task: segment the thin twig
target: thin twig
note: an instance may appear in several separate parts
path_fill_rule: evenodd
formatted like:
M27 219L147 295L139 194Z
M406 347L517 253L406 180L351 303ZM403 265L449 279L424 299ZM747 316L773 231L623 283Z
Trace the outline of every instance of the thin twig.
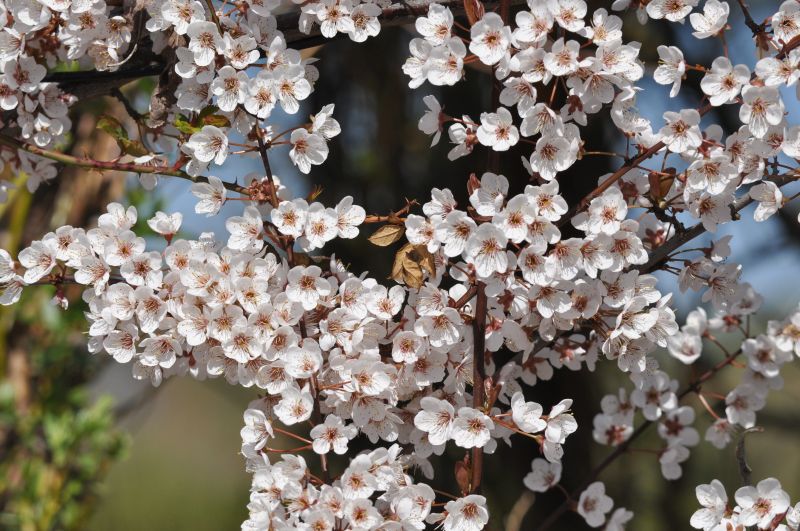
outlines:
M104 171L120 171L141 174L155 174L180 178L195 182L205 183L209 180L203 176L192 176L180 170L171 167L110 161L101 161L85 158L81 158L59 152L46 150L37 146L14 139L4 135L0 135L0 144L13 149L21 150L68 165L73 166ZM247 189L234 183L223 183L226 189L247 195Z
M279 204L272 171L267 152L268 148L263 139L261 127L256 123L255 132L258 143L259 152L261 156L262 161L270 187L270 201L273 207L277 208Z
M597 465L570 495L570 499L577 499L586 487L590 484L607 468L621 456L628 451L631 444L649 429L655 422L647 420L643 423L632 433L630 437L614 449L601 463ZM721 370L729 365L743 352L739 350L724 359L690 384L677 395L679 400L691 393L698 392L704 383L713 377ZM570 502L568 498L540 524L536 531L544 531L551 528L557 521L570 507Z
M741 479L744 486L752 486L752 470L747 461L745 442L746 436L750 433L758 433L764 431L759 426L745 430L740 436L736 448L735 454Z
M117 86L111 89L110 94L122 103L126 111L131 118L138 123L142 120L142 115L134 108L130 102L121 91Z
M762 32L763 31L763 27L755 22L743 0L738 0L738 3L743 13L744 17L744 21L748 28L750 29L754 36Z

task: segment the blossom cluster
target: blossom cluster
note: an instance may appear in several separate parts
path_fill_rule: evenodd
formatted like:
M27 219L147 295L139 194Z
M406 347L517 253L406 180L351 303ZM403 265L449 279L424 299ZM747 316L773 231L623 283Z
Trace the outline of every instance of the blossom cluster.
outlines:
M67 111L78 99L62 90L57 83L47 81L48 69L63 61L77 61L83 66L102 71L122 69L139 51L144 30L152 43L152 53L173 53L177 61L168 67L179 80L171 107L165 110L171 121L151 127L152 139L162 142L180 131L190 135L179 140L180 151L186 158L185 172L196 177L212 163L222 165L228 155L229 134L250 135L260 121L269 118L276 106L289 115L299 112L301 102L310 95L318 75L312 59L303 59L299 51L289 47L272 13L280 4L276 2L249 2L226 13L214 7L212 11L196 0L172 0L168 2L143 2L124 12L102 0L86 2L65 1L3 4L0 22L0 108L13 112L10 123L20 129L20 137L43 149L63 144L72 126ZM300 25L307 32L316 22L326 37L343 31L359 42L378 33L380 7L372 2L346 6L339 2L305 3ZM324 107L308 127L299 127L274 136L268 127L259 133L269 145L290 144L290 159L304 174L327 158L327 141L339 132L338 124L332 119L333 105ZM32 191L57 175L54 163L45 155L14 149L2 152L4 161L27 175L27 186ZM215 123L181 131L173 124L181 114L217 112ZM129 154L136 155L135 162L158 166L164 158L143 144ZM143 184L152 185L152 180L143 180Z
M780 482L774 478L768 478L761 481L755 486L747 485L736 490L734 497L736 505L731 508L724 485L719 480L714 480L709 484L699 485L696 489L697 499L702 507L693 514L690 522L693 528L708 531L717 529L744 528L752 526L763 529L797 530L800 526L800 503L792 507L789 495L783 490Z
M517 13L514 26L507 25L496 13L489 13L471 28L469 51L492 69L504 87L498 100L504 106L481 114L479 122L466 115L459 119L443 113L441 105L431 95L424 99L430 111L420 120L420 130L432 136L436 145L446 122L453 147L447 156L452 160L470 154L478 144L502 152L524 140L533 145L531 156L522 162L532 175L549 181L575 164L585 150L579 128L586 125L589 116L609 107L614 125L642 151L654 149L681 156L681 164L688 166L684 179L674 179L670 187L656 191L674 211L689 212L713 232L719 224L731 221L730 207L740 186L755 183L749 194L760 205L754 217L763 222L782 205L783 195L774 181L761 181L767 171L766 160L784 155L793 158L800 156L800 127L786 123L785 107L779 91L781 86L795 86L800 75L800 49L761 58L752 72L746 64L733 65L727 56L716 58L710 67L692 66L704 74L700 83L711 107L665 112L661 127L647 121L636 108L637 83L644 75L644 65L638 58L641 44L622 42L622 20L601 8L593 13L590 25L585 22L586 4L581 0L529 1L530 10ZM434 85L453 85L464 78L465 46L453 27L453 14L446 8L433 3L427 16L418 18L417 28L423 37L411 40L411 56L403 66L413 88L427 81ZM683 53L676 45L658 47L659 65L654 74L655 82L672 86L670 95L675 98L688 69ZM708 0L703 14L694 13L691 18L698 40L723 33L729 10L727 3ZM710 108L737 103L742 126L727 137L716 123L701 129L701 118ZM646 13L652 17L682 22L691 12L691 2L648 2ZM552 95L560 82L567 90L560 107L553 107L553 98L543 102L540 86L554 85ZM789 43L800 31L791 27L791 16L782 33L775 35L778 42ZM577 40L548 39L554 29L574 35ZM776 16L796 10L794 1L785 2ZM648 186L647 172L640 172L639 186ZM580 51L593 46L594 55Z
M545 416L543 405L525 400L521 386L552 377L554 369L593 369L601 353L631 375L635 388L628 402L625 393L602 400L604 414L595 419L595 437L606 444L619 444L633 431L633 414L639 407L648 420L660 420L659 431L669 444L660 458L665 477L676 478L691 446L698 442L692 409L677 406L676 385L648 354L663 346L684 362L692 362L680 344L743 319L759 305L745 285L719 291L716 298L725 312L708 324L704 312L696 311L680 332L673 313L655 287L655 277L627 269L648 259L637 221L624 219L628 211L619 187L611 186L574 224L586 232L586 238L562 240L555 224L566 207L554 181L507 198L508 182L500 175L485 174L470 196L470 204L485 220L479 224L457 207L450 190L438 190L422 208L424 216L409 214L404 221L409 241L436 254L436 270L419 290L382 286L372 279L353 276L334 259L324 272L319 265L290 266L263 245L271 229L298 239L306 249L324 245L327 237L355 237L366 215L348 197L332 210L300 200L284 200L270 210L271 223L266 225L256 205L227 220L228 242L217 242L210 233L195 242L173 238L180 228L181 216L159 213L147 224L169 242L163 252L146 250L145 240L131 231L138 218L135 208L112 204L93 230L62 227L20 252L21 276L7 254L3 254L4 303L14 302L24 285L50 279L57 284L71 278L87 287L83 297L89 307L89 351L105 351L120 363L131 363L134 376L159 384L164 377L187 373L197 378L224 376L230 383L263 389L268 393L245 412L242 453L252 460L262 460L275 433L273 422L289 427L317 417L309 436L315 453L346 453L349 441L361 433L371 440L413 445L415 452L404 459L433 477L431 456L441 454L448 442L465 449L478 447L489 453L516 433L536 440L545 459L536 459L525 485L536 491L547 490L558 480L564 441L579 427L569 411L571 400L560 400ZM489 297L487 312L493 325L484 332L487 352L508 348L521 356L487 374L496 377L494 406L487 410L472 407L468 389L472 375L471 328L464 323L475 310L474 295L467 294L470 274L481 280ZM740 389L732 391L728 416L745 414L748 406ZM749 339L741 348L762 364L768 361ZM549 347L533 353L534 337L556 339ZM776 322L769 328L791 338L791 329ZM446 290L438 286L445 275L460 281ZM524 242L528 245L517 255L508 244ZM721 245L711 255L726 255ZM608 212L618 207L616 222ZM716 282L704 286L715 294Z

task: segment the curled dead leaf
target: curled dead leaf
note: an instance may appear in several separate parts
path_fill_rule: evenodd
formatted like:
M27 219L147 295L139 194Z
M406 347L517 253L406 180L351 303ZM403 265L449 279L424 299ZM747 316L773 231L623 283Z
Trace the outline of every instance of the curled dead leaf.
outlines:
M420 288L424 282L425 274L431 275L435 273L435 263L433 255L423 246L418 246L408 243L401 248L396 254L390 278L411 288L416 289Z

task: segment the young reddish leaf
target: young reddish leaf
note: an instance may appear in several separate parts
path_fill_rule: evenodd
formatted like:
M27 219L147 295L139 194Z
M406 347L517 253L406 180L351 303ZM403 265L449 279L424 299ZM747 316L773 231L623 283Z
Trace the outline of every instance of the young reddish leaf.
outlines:
M470 478L471 478L469 462L469 453L467 453L463 460L457 461L454 468L454 473L457 485L458 485L462 495L465 496L469 494L470 490Z
M482 19L485 13L485 9L483 3L478 0L464 0L464 7L470 26L474 25L478 20Z
M480 182L475 173L471 173L468 180L467 185L467 190L469 195L473 195L471 194L480 187Z

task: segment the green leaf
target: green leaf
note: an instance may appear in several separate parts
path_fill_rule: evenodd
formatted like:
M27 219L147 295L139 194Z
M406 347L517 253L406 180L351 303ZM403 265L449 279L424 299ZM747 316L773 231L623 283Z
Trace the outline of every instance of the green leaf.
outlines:
M210 106L207 106L201 110L198 116L200 120L204 120L207 117L212 115L218 111L219 110L217 106L213 105L208 105Z
M138 140L120 139L117 141L122 151L129 155L136 157L143 156L149 154L149 150Z
M181 114L176 119L174 126L181 132L187 134L192 134L199 131L200 128L192 124L188 119L188 118Z
M97 127L110 135L119 142L122 139L128 139L128 133L120 122L115 117L104 115L97 121Z
M208 125L219 127L228 127L231 125L229 119L223 115L215 114L220 109L213 105L209 105L201 110L195 119L191 120L183 114L179 115L174 124L177 129L183 133L188 134L192 134L200 131L203 126Z
M121 151L125 154L137 157L146 155L150 151L139 141L130 139L126 130L119 120L111 116L105 115L97 121L97 127L112 136L116 141Z

